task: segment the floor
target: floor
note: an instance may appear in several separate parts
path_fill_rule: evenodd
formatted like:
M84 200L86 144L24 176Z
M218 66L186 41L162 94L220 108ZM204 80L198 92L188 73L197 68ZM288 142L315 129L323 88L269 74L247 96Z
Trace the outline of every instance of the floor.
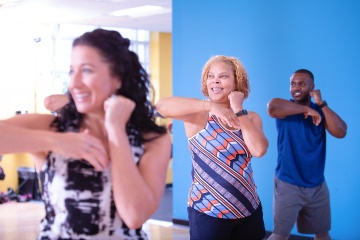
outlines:
M157 220L172 222L172 188L171 186L167 186L165 189L163 197L159 207L157 211L153 214L151 218Z
M172 188L168 186L165 190L163 198L158 209L151 218L152 218L152 221L159 221L159 223L167 224L171 224L172 220ZM288 240L313 240L313 238L291 235ZM188 231L188 227L186 227L182 225L172 225L176 228L179 227ZM176 239L189 239L187 232L186 235L187 236L181 235L181 237ZM266 240L271 234L272 233L268 232L267 231L265 238ZM161 239L166 239L164 238L158 238Z
M36 239L38 232L38 225L40 220L44 214L44 207L42 201L34 201L19 203L14 201L0 204L0 240L32 240ZM172 188L166 188L161 206L158 210L144 225L144 229L147 233L150 240L182 240L189 239L189 230L187 226L173 224L171 219L172 209Z
M32 201L23 203L11 202L0 204L0 240L35 240L38 233L38 224L44 213L44 208L41 201ZM158 209L148 221L144 225L144 229L147 233L149 237L149 240L184 240L189 239L189 227L172 223L172 187L166 187L163 198ZM311 240L311 238L296 236L290 236L289 240ZM267 233L266 238L268 237L270 233Z
M171 223L172 221L172 190L171 186L165 189L164 195L159 208L158 209L152 217L152 219L156 220L165 221L165 223ZM313 240L313 238L301 236L291 235L288 240ZM187 230L188 232L188 227L186 227L182 225L174 225L172 226L178 227L182 226L182 228ZM187 236L180 236L184 238L178 238L181 239L189 239L188 234L185 235ZM271 232L267 232L265 238L266 240L271 234Z

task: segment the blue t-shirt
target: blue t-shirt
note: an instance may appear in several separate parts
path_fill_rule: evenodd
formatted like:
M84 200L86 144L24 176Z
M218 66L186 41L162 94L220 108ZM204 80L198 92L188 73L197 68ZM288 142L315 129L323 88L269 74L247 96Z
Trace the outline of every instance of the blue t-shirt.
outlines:
M281 180L291 184L303 187L317 187L325 181L324 174L326 151L326 133L324 125L324 115L317 105L312 102L311 103L310 107L319 112L322 118L321 123L317 126L313 123L311 115L306 119L304 118L304 114L297 114L288 116L282 119L276 119L276 125L278 133L278 141L277 145L278 151L278 158L275 172L275 176Z

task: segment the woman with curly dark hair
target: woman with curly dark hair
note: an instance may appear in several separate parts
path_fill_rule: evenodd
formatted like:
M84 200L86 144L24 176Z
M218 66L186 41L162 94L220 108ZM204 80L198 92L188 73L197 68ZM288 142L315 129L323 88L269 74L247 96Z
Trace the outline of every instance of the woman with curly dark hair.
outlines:
M97 29L86 33L74 40L71 59L68 103L58 111L56 116L48 114L27 114L0 121L0 153L30 152L34 157L35 164L43 185L42 197L45 203L46 215L42 221L39 239L147 239L146 235L141 229L142 224L155 212L160 202L164 190L167 168L171 152L171 141L165 127L156 125L153 114L154 110L149 100L150 81L147 74L141 65L137 55L129 49L130 41L115 31Z

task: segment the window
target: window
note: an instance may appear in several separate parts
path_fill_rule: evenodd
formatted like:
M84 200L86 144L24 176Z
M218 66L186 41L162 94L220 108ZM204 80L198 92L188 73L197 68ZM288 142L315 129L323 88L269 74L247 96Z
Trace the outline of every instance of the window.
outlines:
M14 115L16 111L27 112L31 113L36 112L48 112L44 106L43 101L46 96L57 93L63 93L67 90L72 40L83 33L98 28L97 26L75 25L70 25L26 24L16 24L0 23L0 30L1 34L0 43L0 64L2 68L0 72L0 101L12 103L4 105L0 114L0 118L10 117ZM145 30L130 29L122 28L105 28L118 31L125 37L130 39L131 43L130 49L138 54L140 60L144 68L149 72L149 46L150 32Z
M70 62L70 58L72 41L83 33L89 31L91 31L99 27L92 26L74 25L57 25L54 32L54 55L53 82L54 89L52 90L58 93L63 93L67 90L68 78L68 73ZM145 30L132 29L124 28L116 28L102 27L105 29L112 30L120 32L123 37L129 38L131 44L129 48L133 51L138 54L140 62L146 71L149 72L149 46L150 32Z

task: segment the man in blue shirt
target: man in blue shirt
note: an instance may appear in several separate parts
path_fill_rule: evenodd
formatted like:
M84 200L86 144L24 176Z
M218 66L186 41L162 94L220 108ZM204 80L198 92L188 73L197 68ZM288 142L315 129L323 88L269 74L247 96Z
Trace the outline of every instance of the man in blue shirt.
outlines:
M315 90L314 77L310 70L301 69L294 72L290 79L290 88L291 100L275 98L268 103L267 109L270 116L276 119L276 125L278 133L278 158L275 172L274 201L274 230L269 239L274 240L285 240L289 237L291 230L296 222L298 232L306 234L315 234L315 240L330 240L329 232L331 225L329 193L324 176L326 149L326 130L333 136L337 138L345 137L347 129L346 123L327 105L326 101L322 100L320 90Z

